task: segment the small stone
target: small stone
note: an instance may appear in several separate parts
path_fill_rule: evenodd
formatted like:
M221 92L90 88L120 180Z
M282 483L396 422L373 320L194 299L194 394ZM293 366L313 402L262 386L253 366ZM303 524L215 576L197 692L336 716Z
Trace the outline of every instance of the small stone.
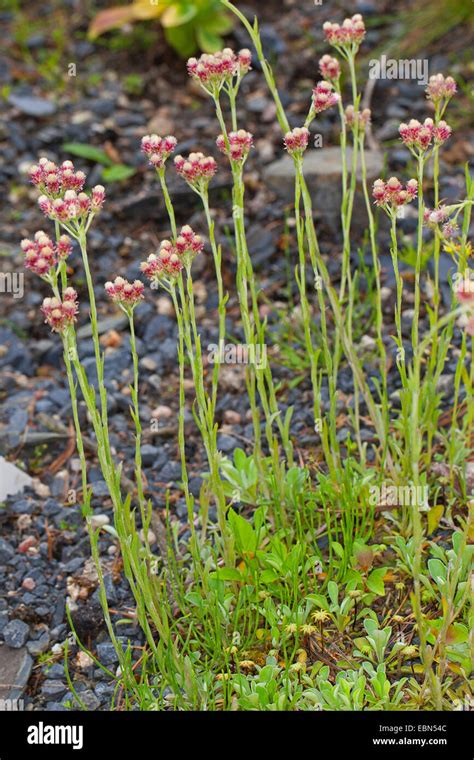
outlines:
M151 415L153 419L169 419L173 417L174 413L172 409L168 406L164 405L159 405L153 409Z
M93 529L95 530L104 526L110 523L110 519L108 515L102 514L94 514L91 518L90 522Z
M235 438L231 436L223 434L217 436L217 448L225 453L230 453L234 451L238 444Z
M4 539L0 537L0 564L5 565L10 563L15 554L13 547Z
M23 588L28 591L33 591L36 587L36 583L34 579L30 577L28 577L23 580L22 584L22 588Z
M226 410L223 415L224 422L230 425L235 425L241 423L241 415L237 412L233 410Z
M92 658L86 653L80 650L76 656L75 661L78 668L82 670L88 670L92 666L94 662Z
M48 699L58 700L66 693L68 689L66 684L59 680L49 679L42 684L41 690L41 694Z
M44 98L26 95L17 95L13 93L8 96L8 102L24 114L32 117L41 118L53 115L56 111L56 107L54 103Z
M15 618L6 625L3 631L4 640L7 645L14 649L18 649L24 646L28 639L30 631L28 625L22 621Z
M30 654L34 657L36 657L48 650L50 643L50 636L48 631L44 631L39 638L34 640L27 643L27 649Z

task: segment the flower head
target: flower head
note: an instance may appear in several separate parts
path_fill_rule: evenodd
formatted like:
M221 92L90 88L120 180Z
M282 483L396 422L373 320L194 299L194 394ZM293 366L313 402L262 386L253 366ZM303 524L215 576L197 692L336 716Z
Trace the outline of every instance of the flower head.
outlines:
M59 166L42 156L37 165L32 166L29 171L31 182L43 193L50 196L56 196L70 189L80 192L85 184L86 176L84 172L75 170L73 162L69 160L65 161Z
M441 121L436 126L431 118L427 118L422 125L418 120L413 119L407 123L402 123L399 128L400 137L404 143L412 152L416 150L423 152L427 151L433 141L439 145L445 142L452 135L452 130L445 121Z
M214 158L204 156L204 153L190 153L187 159L180 155L176 156L174 160L176 171L191 187L200 190L206 189L210 181L217 171L217 164Z
M173 136L161 137L155 134L150 135L146 135L142 138L141 145L141 149L143 153L148 156L149 163L157 169L162 169L170 155L173 153L177 145L177 139Z
M462 304L474 307L474 280L469 277L466 277L460 281L455 292L456 297L458 301Z
M252 57L251 53L248 49L244 49L236 54L230 47L212 54L202 54L200 58L190 58L187 63L187 67L189 75L198 81L206 90L214 88L219 89L226 83L230 83L234 77L245 75L251 67Z
M216 143L217 147L233 162L240 163L245 161L253 145L253 138L252 134L242 129L228 134L228 145L225 138L222 134L217 138Z
M319 70L322 77L326 80L333 82L337 81L340 77L340 73L341 73L339 61L335 58L327 54L326 54L319 60Z
M364 38L366 33L365 25L361 14L355 14L350 18L346 18L342 24L328 22L324 23L323 28L327 41L332 45L338 48L353 48L357 49Z
M78 311L77 294L73 288L69 287L64 292L62 301L56 297L44 299L41 310L45 318L45 322L51 327L52 331L60 333L65 331L71 325L75 322Z
M204 244L201 237L195 233L189 225L182 226L182 228L178 237L176 238L174 246L176 252L186 265L199 253L203 250Z
M308 145L310 132L305 126L301 128L296 128L285 134L284 141L285 147L290 155L302 155Z
M446 222L449 216L449 211L446 206L440 204L436 209L432 210L428 208L425 208L424 213L424 223L428 226L434 228L439 224Z
M25 239L21 241L21 249L25 255L24 264L25 268L29 269L41 277L48 275L51 269L56 266L58 262L67 258L71 252L72 248L71 242L68 236L64 235L60 237L56 246L51 240L42 230L35 233L34 240Z
M348 105L345 110L345 121L347 125L352 128L357 125L357 129L361 132L364 132L367 126L371 120L371 110L367 108L361 112L359 111L355 112L354 105Z
M457 88L455 80L450 76L445 78L443 74L439 73L430 77L429 82L426 89L427 97L430 100L436 105L445 100L446 102L450 100L456 92Z
M384 207L387 211L398 208L412 201L416 196L418 192L418 182L414 179L410 180L404 188L402 184L396 177L391 177L386 183L381 178L374 182L372 195L377 206Z
M108 296L115 302L126 308L134 308L144 297L143 293L144 289L144 285L140 280L136 280L132 283L119 276L112 282L106 282L104 287Z
M339 100L339 95L333 91L333 85L325 80L321 80L313 90L313 108L315 113L317 114L337 104Z

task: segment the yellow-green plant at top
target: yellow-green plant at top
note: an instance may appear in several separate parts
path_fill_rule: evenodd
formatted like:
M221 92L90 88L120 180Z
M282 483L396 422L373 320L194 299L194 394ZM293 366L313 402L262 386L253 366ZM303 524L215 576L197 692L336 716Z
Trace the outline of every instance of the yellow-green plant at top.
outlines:
M222 37L232 29L233 23L232 17L223 9L219 0L134 0L130 4L122 6L114 6L98 13L92 21L89 28L89 36L93 39L108 31L132 22L159 19L165 33L166 40L181 56L186 57L199 50L210 53L217 51L222 47Z

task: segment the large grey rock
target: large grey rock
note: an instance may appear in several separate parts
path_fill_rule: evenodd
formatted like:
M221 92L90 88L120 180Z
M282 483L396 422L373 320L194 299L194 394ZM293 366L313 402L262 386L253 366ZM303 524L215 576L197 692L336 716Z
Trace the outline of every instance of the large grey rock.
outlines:
M7 624L3 630L3 636L6 644L10 647L15 649L19 649L23 647L28 639L29 635L29 626L24 622L18 619L13 619Z
M312 197L314 213L320 218L335 232L340 231L340 212L342 200L342 165L340 147L329 147L307 151L304 157L304 174ZM269 187L275 191L280 197L289 202L294 199L294 187L295 177L293 159L285 154L283 157L264 168L264 178ZM368 219L361 183L361 169L359 156L357 173L358 185L354 206L352 229L359 234L367 227ZM367 180L370 194L373 181L381 176L384 168L383 155L378 151L366 151ZM352 162L352 150L350 146L347 150L347 161L349 170Z
M2 457L0 457L0 501L4 500L7 496L19 493L27 486L31 485L32 479L24 472L9 462L8 462Z
M5 699L15 700L20 698L26 686L31 673L33 663L33 659L25 648L17 649L12 649L3 645L0 649L0 700Z

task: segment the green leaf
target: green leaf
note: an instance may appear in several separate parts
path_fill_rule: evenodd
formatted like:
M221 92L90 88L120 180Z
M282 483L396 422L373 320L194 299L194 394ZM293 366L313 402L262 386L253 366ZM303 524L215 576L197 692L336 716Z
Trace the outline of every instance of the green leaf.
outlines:
M342 559L344 556L344 550L342 546L339 542L335 541L331 542L331 547L338 556Z
M105 182L113 182L126 180L132 176L136 173L136 169L132 167L122 164L117 164L110 167L105 167L102 173L102 177Z
M443 562L438 559L429 559L428 562L428 567L431 577L437 582L443 583L446 579L446 567Z
M61 147L64 151L73 155L90 160L105 166L113 166L113 162L105 152L99 148L87 144L79 143L66 143Z
M338 605L338 586L336 582L332 581L330 581L327 588L329 597L331 601L334 605Z
M186 58L194 54L198 48L191 23L186 25L177 27L169 27L165 28L165 36L167 41L182 58Z
M427 517L428 521L428 533L430 534L434 532L438 526L443 515L444 508L443 505L438 505L431 508L428 513Z
M228 14L222 13L218 13L208 18L199 25L209 33L217 35L224 35L230 32L234 25L233 19Z
M164 11L161 17L161 24L166 28L170 28L182 26L191 21L197 15L197 9L195 5L186 3L180 3L178 4L174 4Z
M242 581L242 575L238 569L227 568L223 568L218 570L214 573L212 575L220 580L229 581Z
M369 590L378 595L383 596L385 593L385 588L383 579L386 572L385 568L379 568L372 571L369 576L367 580L367 586Z
M257 538L254 530L249 522L239 515L231 508L229 511L228 518L234 534L238 548L244 554L255 553Z
M222 45L222 38L219 36L209 31L204 27L196 27L196 37L200 48L205 52L210 53L214 53L221 49Z

